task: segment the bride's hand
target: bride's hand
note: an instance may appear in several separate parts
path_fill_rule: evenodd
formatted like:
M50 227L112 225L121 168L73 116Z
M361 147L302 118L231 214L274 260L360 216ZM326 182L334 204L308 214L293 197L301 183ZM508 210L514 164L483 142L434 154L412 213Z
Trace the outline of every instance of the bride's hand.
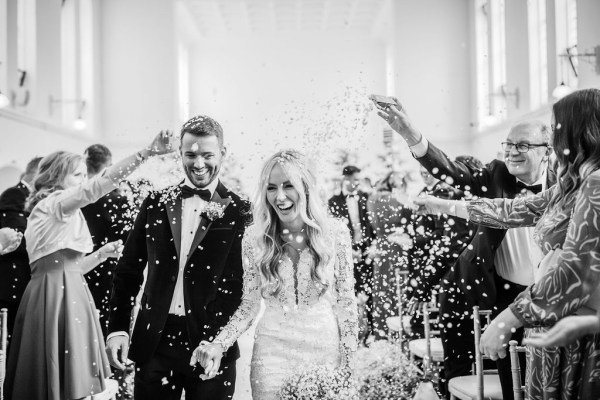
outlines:
M203 341L193 352L190 361L190 365L193 366L198 363L204 368L204 374L200 375L203 380L215 378L219 370L221 361L223 354L223 346L218 343L211 343Z

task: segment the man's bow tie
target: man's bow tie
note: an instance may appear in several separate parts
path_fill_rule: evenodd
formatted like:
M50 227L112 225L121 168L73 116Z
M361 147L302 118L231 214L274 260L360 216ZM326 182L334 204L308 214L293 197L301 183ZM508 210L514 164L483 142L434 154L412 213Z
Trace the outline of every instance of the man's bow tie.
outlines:
M536 194L542 191L542 184L530 185L528 185L520 181L517 181L517 189L521 190L522 191L524 189L532 192Z
M184 199L195 196L199 196L203 201L209 202L211 198L211 194L209 190L208 189L192 188L186 185L183 185L181 189L182 194L182 198Z

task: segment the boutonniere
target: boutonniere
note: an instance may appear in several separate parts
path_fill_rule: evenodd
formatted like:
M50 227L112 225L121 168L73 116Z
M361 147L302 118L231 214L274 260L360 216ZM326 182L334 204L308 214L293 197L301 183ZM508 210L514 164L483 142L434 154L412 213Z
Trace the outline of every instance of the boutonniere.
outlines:
M223 217L225 208L226 206L216 202L212 201L210 201L206 206L202 212L209 220L213 221L219 218Z

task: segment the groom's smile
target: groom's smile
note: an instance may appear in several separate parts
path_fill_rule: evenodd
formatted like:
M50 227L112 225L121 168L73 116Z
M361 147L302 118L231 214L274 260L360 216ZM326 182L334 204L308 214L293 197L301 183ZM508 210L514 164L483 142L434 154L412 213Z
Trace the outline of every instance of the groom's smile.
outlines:
M223 159L226 153L226 149L220 146L217 136L212 135L198 136L190 133L186 133L181 140L181 153L183 168L190 181L197 187L202 188L207 186L217 177L220 170Z

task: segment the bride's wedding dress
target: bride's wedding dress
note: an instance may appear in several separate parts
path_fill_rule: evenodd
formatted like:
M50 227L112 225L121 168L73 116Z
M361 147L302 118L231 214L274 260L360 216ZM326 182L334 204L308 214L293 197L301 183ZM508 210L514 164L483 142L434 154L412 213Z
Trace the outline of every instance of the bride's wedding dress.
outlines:
M303 369L316 365L337 367L355 352L357 347L357 307L354 292L352 253L349 231L341 221L331 220L333 225L331 243L335 243L335 256L323 271L329 286L323 295L311 278L310 271L313 261L308 249L302 250L296 267L287 255L281 260L280 273L282 280L281 290L277 295L265 298L265 313L257 325L251 367L251 383L253 399L268 400L278 398L277 394L286 378ZM243 241L244 285L242 303L229 322L215 339L229 348L250 325L260 311L261 295L261 276L255 258L258 235L264 234L251 227L246 231Z

